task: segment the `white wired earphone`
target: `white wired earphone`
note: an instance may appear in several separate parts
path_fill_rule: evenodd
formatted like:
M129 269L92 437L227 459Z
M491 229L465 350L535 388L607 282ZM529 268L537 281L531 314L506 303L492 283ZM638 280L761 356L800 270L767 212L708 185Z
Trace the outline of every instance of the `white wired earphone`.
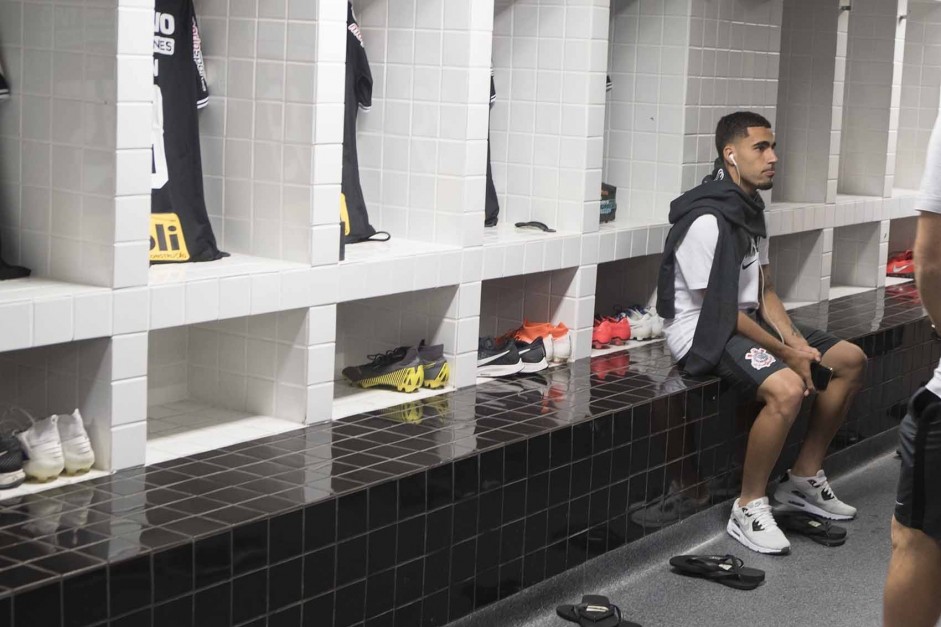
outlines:
M758 262L761 284L759 287L759 296L761 309L765 309L764 289L765 281L763 268L759 258ZM740 173L738 171L738 166L733 152L730 152L728 158L731 163L735 168L737 175L738 173L739 180L736 184L740 185L741 177ZM765 321L774 329L782 343L784 343L783 335L778 327L770 320L766 319ZM760 258L760 253L756 252Z

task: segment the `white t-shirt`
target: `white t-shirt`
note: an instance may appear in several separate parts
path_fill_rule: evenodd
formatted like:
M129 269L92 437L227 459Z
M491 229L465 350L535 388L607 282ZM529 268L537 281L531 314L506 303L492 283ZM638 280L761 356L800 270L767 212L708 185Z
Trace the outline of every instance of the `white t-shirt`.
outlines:
M922 211L941 213L941 115L936 120L930 139L926 160L926 164L922 180L920 199L917 208ZM941 364L940 362L932 379L926 386L936 395L941 397Z
M703 215L695 220L675 250L675 317L671 320L665 320L664 330L668 346L675 359L683 358L691 348L703 303L704 291L708 285L719 234L717 219L712 215ZM739 280L738 308L742 311L752 311L759 307L759 266L768 264L768 239L760 239L757 245L742 261Z

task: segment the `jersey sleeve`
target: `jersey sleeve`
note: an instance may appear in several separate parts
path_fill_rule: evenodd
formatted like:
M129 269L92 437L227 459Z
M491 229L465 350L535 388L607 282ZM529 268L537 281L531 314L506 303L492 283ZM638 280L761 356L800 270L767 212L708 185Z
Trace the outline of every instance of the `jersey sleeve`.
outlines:
M4 72L2 66L0 66L0 100L6 99L10 97L10 91L9 86L6 80Z
M675 254L677 263L689 288L696 290L705 289L708 285L719 235L718 224L716 217L712 215L703 215L695 220L678 246Z
M490 101L489 101L491 108L495 104L496 100L496 91L494 77L494 70L495 69L491 68L490 91Z
M348 3L348 30L347 37L354 37L357 44L348 46L349 55L353 57L346 60L348 64L352 63L354 68L354 92L357 102L362 110L367 111L372 107L372 96L373 80L361 32L352 9L352 5Z
M763 266L770 264L769 249L769 238L761 238L758 242L758 246L759 264Z
M192 20L193 58L195 68L194 77L196 82L197 108L203 108L208 104L209 98L209 93L206 69L201 47L201 39L195 14L194 13Z
M924 173L922 179L919 203L916 209L923 211L941 213L941 114L936 120L930 137Z

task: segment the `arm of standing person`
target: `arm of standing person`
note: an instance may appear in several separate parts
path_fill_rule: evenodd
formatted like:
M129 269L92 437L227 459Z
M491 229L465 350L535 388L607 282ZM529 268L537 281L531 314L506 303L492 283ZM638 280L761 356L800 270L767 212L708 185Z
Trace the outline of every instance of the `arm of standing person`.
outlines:
M933 324L938 328L941 323L941 179L941 121L941 116L936 122L930 138L919 202L916 208L920 210L914 253L916 283L918 287L922 302Z

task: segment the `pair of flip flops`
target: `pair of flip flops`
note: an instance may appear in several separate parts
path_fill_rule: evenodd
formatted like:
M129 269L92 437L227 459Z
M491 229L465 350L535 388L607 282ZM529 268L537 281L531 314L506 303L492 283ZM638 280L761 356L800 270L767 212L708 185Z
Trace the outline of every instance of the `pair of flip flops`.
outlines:
M580 604L574 605L561 605L556 608L557 615L566 620L576 623L582 627L641 627L637 624L623 619L619 608L611 603L607 597L599 595L584 595Z
M726 586L742 590L753 590L762 584L765 579L765 572L755 568L745 567L742 559L730 554L720 556L716 555L686 555L676 556L670 559L670 564L678 573L688 576L701 578L719 583Z
M829 520L804 512L779 511L774 514L777 524L783 531L796 533L802 535L819 544L830 547L842 546L846 541L847 530L840 526L832 524Z

